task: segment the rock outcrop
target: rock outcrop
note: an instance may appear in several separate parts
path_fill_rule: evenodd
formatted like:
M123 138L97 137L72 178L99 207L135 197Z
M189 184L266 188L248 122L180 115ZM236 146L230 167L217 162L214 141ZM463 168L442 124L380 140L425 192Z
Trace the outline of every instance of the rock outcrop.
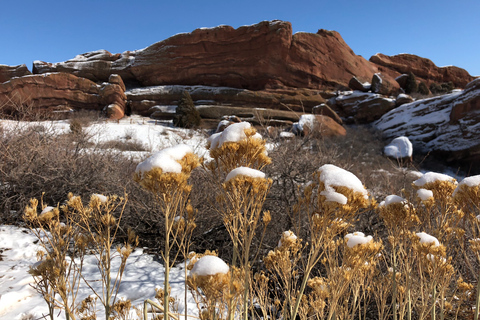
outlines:
M375 123L375 127L381 131L388 138L393 138L399 136L405 136L409 138L415 149L425 152L432 151L441 155L447 161L464 161L480 164L480 79L476 79L467 85L465 90L460 91L445 95L404 104L388 112Z
M28 75L31 75L31 73L28 69L25 64L21 64L23 65L12 66L4 65L0 65L0 83L2 83L10 80L15 77L20 77Z
M335 110L345 121L345 123L350 124L354 123L361 124L369 123L378 119L386 113L394 108L395 108L395 100L391 98L378 94L372 93L368 93L357 91L347 91L345 92L340 92L338 96L331 98L328 102L331 108Z
M456 88L463 88L474 79L467 71L461 68L453 66L441 67L437 67L431 60L410 54L402 54L391 56L389 56L379 53L371 57L369 61L378 66L379 71L392 77L395 78L403 74L411 72L416 76L417 80L423 80L428 85L432 83L437 83L452 82Z
M33 73L41 73L62 71L67 72L96 81L106 81L111 73L119 74L127 83L133 82L145 86L178 84L183 85L196 85L223 86L255 90L268 88L291 87L317 89L347 87L352 76L356 76L360 79L371 79L373 75L378 72L378 68L360 56L356 55L344 41L338 32L333 31L319 30L317 34L309 33L299 33L293 34L290 22L276 21L265 21L255 25L242 27L235 29L228 26L197 29L190 33L179 34L141 50L125 52L121 54L112 54L104 50L82 54L68 61L59 63L34 62ZM385 74L385 81L398 88L394 79Z
M107 83L98 85L90 80L66 73L52 73L48 74L24 76L20 78L15 78L9 81L0 84L0 105L5 106L6 112L13 111L20 105L26 105L33 109L44 110L59 110L80 109L101 110L110 105L116 109L117 117L119 112L122 118L125 107L126 97L120 85L116 83Z
M276 109L291 110L301 112L310 112L314 106L318 105L326 101L318 91L305 89L283 89L254 91L225 87L193 86L168 85L166 86L154 86L127 90L126 94L132 112L147 116L151 115L156 106L172 106L177 104L184 91L188 91L196 105L229 105L234 107Z

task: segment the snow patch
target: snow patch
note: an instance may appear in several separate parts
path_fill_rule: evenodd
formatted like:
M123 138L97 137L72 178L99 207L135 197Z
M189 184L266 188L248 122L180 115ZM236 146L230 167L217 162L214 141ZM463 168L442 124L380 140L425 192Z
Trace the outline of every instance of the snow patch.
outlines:
M336 202L342 204L346 204L348 199L342 194L335 191L334 187L346 187L354 191L362 194L366 200L368 197L368 192L364 187L361 181L352 173L336 166L331 164L325 164L317 170L320 172L320 181L324 182L325 190L320 193L326 197L326 201Z
M379 206L383 207L388 206L395 203L401 203L405 205L408 203L407 200L399 196L395 195L390 195L386 197L384 201L381 202Z
M227 176L225 180L225 182L227 182L232 179L239 175L243 176L247 176L253 178L265 178L265 173L262 172L258 170L246 167L239 167L237 168L232 170Z
M432 244L435 246L439 246L440 244L437 238L428 234L424 232L420 232L415 234L420 238L420 243L423 244Z
M417 197L421 199L421 201L426 201L434 198L433 196L433 192L430 190L424 189L422 188L417 190Z
M218 274L227 274L229 271L229 266L221 259L215 256L206 255L202 257L196 262L191 271L191 275L198 276L212 276Z
M347 245L349 248L353 248L354 246L364 244L369 242L373 240L372 236L365 236L364 233L360 232L353 232L355 233L350 233L345 236L345 238L347 241Z
M455 196L459 189L460 191L463 185L469 188L478 187L480 187L480 175L475 175L477 176L472 176L464 178L458 185L456 189L454 191L452 196Z
M231 142L238 142L247 139L247 137L244 131L251 128L251 124L247 122L240 122L238 123L234 123L227 127L223 132L211 135L208 139L210 145L210 149L215 149L221 147L224 143ZM258 133L257 133L251 137L257 139L262 139L262 136Z
M428 172L424 174L423 175L423 176L417 180L413 182L415 186L419 187L423 187L427 184L432 183L439 181L448 181L457 184L456 180L452 177L448 175L434 172Z
M144 173L156 168L160 168L165 173L181 173L182 169L181 165L178 161L182 159L188 153L194 153L191 147L184 144L180 144L175 146L161 150L137 165L135 173Z

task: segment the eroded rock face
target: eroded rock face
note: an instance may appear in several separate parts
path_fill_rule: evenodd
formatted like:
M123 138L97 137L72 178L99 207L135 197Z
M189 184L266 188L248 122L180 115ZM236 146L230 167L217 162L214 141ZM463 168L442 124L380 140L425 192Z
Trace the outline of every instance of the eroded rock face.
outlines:
M225 26L198 29L190 33L179 34L141 50L125 52L121 54L112 54L104 50L79 55L69 61L58 63L49 63L38 61L34 63L34 73L40 73L61 71L70 73L96 81L106 81L111 73L119 74L126 82L137 82L144 86L163 85L196 85L223 86L256 90L268 88L291 87L318 89L347 87L352 76L369 80L378 69L362 57L355 54L338 33L333 31L319 30L317 34L309 33L292 33L291 23L282 21L265 21L255 25L236 28ZM387 75L385 80L398 88L398 84Z
M23 65L12 66L4 65L0 65L0 83L2 83L10 80L15 77L21 77L27 75L31 75L31 73L28 69L25 64L21 64Z
M410 54L402 54L391 56L378 53L370 58L370 62L378 65L381 72L395 78L401 75L411 72L416 76L417 80L421 80L425 81L427 85L434 82L437 83L452 82L456 88L464 88L467 83L471 82L474 78L466 70L454 66L442 67L437 67L431 60Z
M432 151L442 155L448 161L466 161L472 163L480 163L480 80L478 79L467 85L465 90L445 95L404 104L388 112L374 124L388 138L393 138L399 136L405 136L409 138L415 149L425 152Z
M5 105L9 108L14 108L14 106L8 107L10 104L18 104L29 105L31 108L41 110L57 110L78 109L101 110L105 107L111 105L116 106L116 113L118 116L120 108L122 118L125 108L126 96L120 85L113 83L107 83L102 85L98 85L90 80L66 73L51 73L47 74L24 76L20 78L15 78L0 85L0 105Z

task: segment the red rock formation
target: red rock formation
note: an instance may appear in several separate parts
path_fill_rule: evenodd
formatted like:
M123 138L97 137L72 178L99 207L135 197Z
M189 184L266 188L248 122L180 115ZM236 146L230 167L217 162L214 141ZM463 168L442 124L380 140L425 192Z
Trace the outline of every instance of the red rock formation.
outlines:
M395 78L403 74L411 72L416 76L417 80L422 80L429 84L434 82L438 83L449 82L451 81L457 88L464 88L467 83L471 82L474 78L466 70L454 66L442 67L437 67L431 60L410 54L402 54L391 56L378 53L370 58L370 62L378 66L378 69L383 73Z
M4 65L0 65L0 83L6 82L15 77L21 77L26 75L30 75L31 73L28 69L24 63L23 65L11 66Z
M78 77L74 75L65 73L51 73L49 74L25 76L20 78L16 78L4 83L0 84L0 106L5 106L5 109L14 109L16 105L27 105L34 109L43 110L49 110L73 108L98 110L102 110L105 107L111 105L124 112L125 108L126 97L124 91L120 85L115 83L110 83L102 85L98 85L87 79Z
M141 50L114 55L104 50L80 55L66 62L51 64L38 61L34 63L34 73L61 71L69 72L96 81L106 81L111 73L120 74L125 81L137 81L144 85L164 85L169 84L225 86L255 90L267 88L292 87L318 89L346 87L353 75L365 81L371 79L378 69L362 57L355 54L337 32L321 30L316 34L308 33L297 33L293 35L290 22L276 21L265 21L255 25L241 27L237 29L227 26L198 29L190 33L179 34ZM390 77L391 86L398 88L398 84Z

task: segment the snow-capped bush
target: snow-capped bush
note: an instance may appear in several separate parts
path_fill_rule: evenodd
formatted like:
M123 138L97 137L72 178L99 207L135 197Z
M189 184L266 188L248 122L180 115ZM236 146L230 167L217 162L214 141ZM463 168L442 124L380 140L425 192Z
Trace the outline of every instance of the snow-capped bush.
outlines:
M362 195L366 199L368 199L368 192L364 187L361 181L352 173L348 171L331 164L326 164L319 168L318 171L320 174L320 180L324 185L324 190L320 194L326 197L326 201L332 202L336 202L344 205L347 204L348 198L343 194L336 191L334 187L345 187L353 191Z
M218 274L227 274L229 271L229 267L222 259L215 256L208 255L202 257L196 262L191 271L191 275L198 276L212 276Z
M456 180L452 177L448 175L434 172L428 172L424 174L423 175L423 176L417 180L414 181L414 185L418 187L423 187L428 184L445 181L457 184Z
M165 173L180 173L182 170L182 165L178 161L185 157L189 153L193 153L193 149L191 147L184 144L180 144L178 145L164 149L154 154L142 162L137 165L135 173L144 173L156 168L160 168Z
M422 189L418 189L416 193L417 193L417 197L422 201L427 201L434 198L433 192L430 190L425 189L421 188Z
M242 140L247 139L247 135L245 133L245 129L251 129L251 124L247 122L241 122L239 123L234 123L230 125L222 132L211 135L208 139L210 145L210 149L220 148L224 143L231 142L238 142ZM253 137L255 139L262 139L262 137L259 133L255 133Z
M440 244L437 238L428 234L424 232L415 233L418 238L420 238L420 243L423 244L433 244L435 247L440 245Z
M345 236L345 238L347 241L347 246L350 248L352 248L357 245L365 244L373 240L372 236L365 236L364 233L360 232L353 232L355 233L350 233Z
M237 176L247 176L253 178L265 178L265 173L262 172L258 170L246 167L240 167L230 171L225 180L225 182L227 182Z

